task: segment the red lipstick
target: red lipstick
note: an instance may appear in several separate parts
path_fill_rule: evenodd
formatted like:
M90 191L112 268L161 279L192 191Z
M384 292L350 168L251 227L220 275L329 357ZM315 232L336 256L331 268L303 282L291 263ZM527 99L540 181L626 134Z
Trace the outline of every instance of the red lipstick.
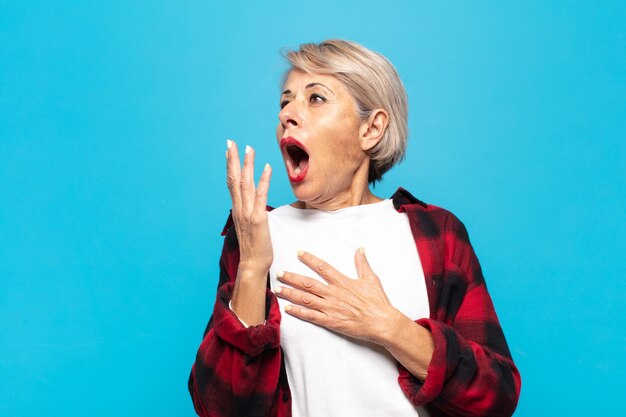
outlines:
M280 144L281 151L282 151L290 182L294 183L298 183L304 180L308 171L309 163L309 156L308 151L302 143L293 137L289 136L281 139Z

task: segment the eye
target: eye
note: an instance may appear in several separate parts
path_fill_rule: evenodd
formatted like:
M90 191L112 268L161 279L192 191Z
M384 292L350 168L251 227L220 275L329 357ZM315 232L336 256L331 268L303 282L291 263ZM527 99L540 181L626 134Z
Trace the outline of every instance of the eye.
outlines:
M280 102L280 108L282 109L290 102L287 100L283 100L285 101Z
M312 104L319 104L324 103L327 101L323 96L314 93L313 95L312 93L308 101Z

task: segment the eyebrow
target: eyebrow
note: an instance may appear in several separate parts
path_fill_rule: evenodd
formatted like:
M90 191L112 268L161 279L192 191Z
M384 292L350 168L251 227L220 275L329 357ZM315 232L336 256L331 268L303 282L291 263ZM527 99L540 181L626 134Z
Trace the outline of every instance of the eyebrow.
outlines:
M305 88L311 88L315 86L320 86L324 88L330 92L332 92L332 90L323 84L318 82L314 82L306 85Z
M316 86L320 86L324 88L330 92L331 93L333 93L332 90L323 84L318 82L312 82L314 83L310 83L305 86L305 89L311 88ZM292 93L292 91L288 89L282 92L281 96L284 95L291 95Z

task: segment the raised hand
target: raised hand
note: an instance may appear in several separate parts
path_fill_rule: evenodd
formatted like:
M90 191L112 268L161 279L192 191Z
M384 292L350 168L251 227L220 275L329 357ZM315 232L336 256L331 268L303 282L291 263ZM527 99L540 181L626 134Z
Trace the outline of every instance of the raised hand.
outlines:
M273 260L273 251L271 242L266 208L271 172L271 168L267 163L256 188L254 181L254 150L247 145L244 157L243 169L240 164L238 148L235 142L228 140L226 154L227 162L227 184L232 202L232 216L239 244L240 260L232 301L232 308L242 320L251 325L262 323L264 318L265 304L265 292L267 275Z

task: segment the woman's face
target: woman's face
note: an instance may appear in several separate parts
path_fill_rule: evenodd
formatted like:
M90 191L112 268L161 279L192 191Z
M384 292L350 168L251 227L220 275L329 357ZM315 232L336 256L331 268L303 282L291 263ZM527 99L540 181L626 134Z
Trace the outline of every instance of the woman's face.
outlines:
M315 206L344 198L344 193L349 193L355 179L355 174L362 171L368 157L361 147L360 135L361 121L357 114L355 102L345 86L331 75L314 74L293 70L285 82L280 100L279 122L277 128L277 137L293 191L297 199Z

